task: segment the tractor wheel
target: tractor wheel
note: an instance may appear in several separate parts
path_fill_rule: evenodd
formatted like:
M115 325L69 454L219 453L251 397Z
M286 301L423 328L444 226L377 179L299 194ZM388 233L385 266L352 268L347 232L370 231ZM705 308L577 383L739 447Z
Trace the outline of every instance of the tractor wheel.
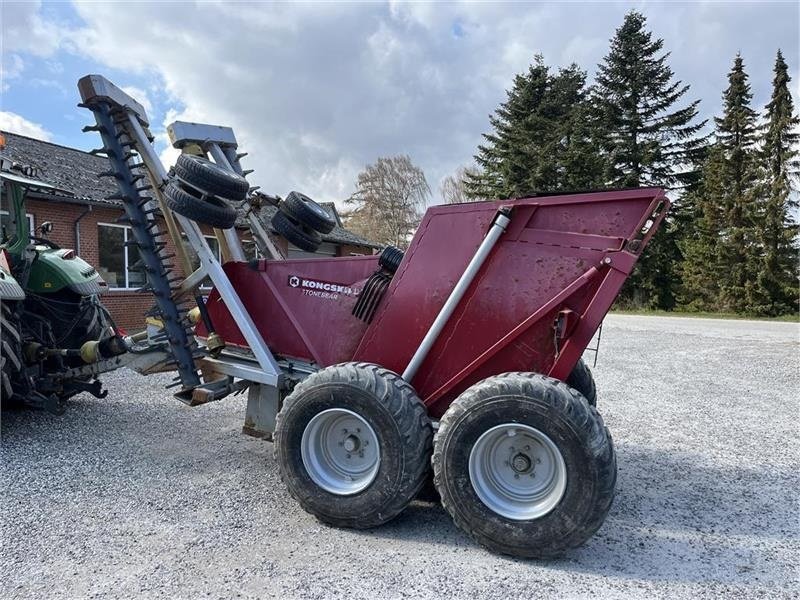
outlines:
M585 542L602 524L612 503L616 478L616 460L611 438L600 416L579 393L558 380L534 373L508 373L483 380L460 395L443 416L436 438L433 459L435 482L444 506L459 527L492 551L520 557L551 558Z
M363 529L383 524L398 515L418 493L429 469L432 440L432 428L424 406L411 386L394 373L376 365L364 363L344 363L320 370L301 382L287 398L277 417L274 450L283 481L302 508L324 522L335 526Z
M333 229L336 223L335 221L325 209L316 202L307 196L298 192L291 191L280 206L280 209L297 222L306 226L322 234L330 233Z
M21 338L18 325L8 302L4 301L0 303L0 398L4 406L14 405L15 383L20 379L23 366L21 347Z
M271 221L272 226L279 235L283 236L286 240L302 250L309 252L315 252L319 247L322 241L318 232L298 224L282 211L278 210L273 217Z
M591 406L596 406L597 402L597 397L596 386L591 371L581 357L576 364L569 376L565 381L568 385L582 394Z
M165 190L165 194L169 208L179 214L191 220L221 229L229 229L234 226L236 218L236 211L222 200L214 196L204 196L194 195L184 189L175 181L171 181Z
M234 201L240 201L245 198L250 187L248 181L240 175L222 167L204 158L188 154L181 154L178 159L174 168L175 174L187 184L203 192Z

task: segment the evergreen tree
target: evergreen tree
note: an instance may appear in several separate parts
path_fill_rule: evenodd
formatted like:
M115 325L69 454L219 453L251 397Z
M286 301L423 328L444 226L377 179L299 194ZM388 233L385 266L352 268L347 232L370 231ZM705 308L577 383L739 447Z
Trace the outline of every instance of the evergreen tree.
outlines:
M762 129L762 166L765 176L763 190L763 212L757 238L762 252L757 282L758 288L754 309L762 314L774 315L798 311L798 249L796 243L798 228L792 213L798 209L797 197L792 194L797 171L798 141L800 137L797 131L800 120L794 111L789 85L788 68L780 49L777 54L774 70L773 89L770 102L766 106L765 123Z
M690 87L674 79L674 74L667 62L670 53L663 52L664 40L654 38L646 28L646 19L640 12L630 11L612 39L610 51L598 68L593 98L600 120L599 128L606 166L605 183L612 187L658 186L683 187L696 180L696 172L686 167L697 163L705 142L698 134L705 122L696 122L698 99L682 107L678 106ZM622 301L652 308L671 309L675 306L681 256L678 244L679 230L675 224L680 217L681 206L676 203L670 216L653 238L644 253L636 270L628 280L622 294Z
M721 289L720 300L723 308L735 312L746 312L751 307L755 290L755 274L758 269L754 235L754 225L756 217L757 165L754 147L756 142L756 112L751 108L752 94L742 58L738 53L728 77L729 84L723 95L723 116L715 119L717 140L724 154L723 176L725 185L721 191L724 214L721 236L721 260L720 267Z
M683 261L680 266L681 284L679 299L681 305L691 310L702 311L717 311L720 291L719 279L720 267L720 234L722 227L723 210L720 200L724 193L726 184L724 180L725 160L724 152L719 144L711 147L700 171L700 179L685 196L683 214L687 217L680 227L684 232L679 244L683 257Z
M691 180L692 173L680 170L693 162L694 154L703 141L696 136L706 122L696 122L698 99L681 108L675 107L689 89L689 85L673 79L674 73L667 63L669 52L663 52L664 39L653 39L652 33L646 30L646 17L637 11L630 11L612 39L610 52L599 66L594 93L594 99L603 121L604 147L608 159L606 178L609 185L616 187L631 187L652 185L679 187Z
M592 187L599 182L601 171L596 156L596 151L592 149L593 160L582 161L579 168L574 168L587 149L589 132L584 105L586 98L586 73L573 64L553 74L545 64L541 56L537 56L527 72L516 76L511 90L507 92L507 99L489 119L493 132L483 135L485 143L479 146L476 160L480 171L467 175L466 189L469 196L475 199L517 197L543 191Z

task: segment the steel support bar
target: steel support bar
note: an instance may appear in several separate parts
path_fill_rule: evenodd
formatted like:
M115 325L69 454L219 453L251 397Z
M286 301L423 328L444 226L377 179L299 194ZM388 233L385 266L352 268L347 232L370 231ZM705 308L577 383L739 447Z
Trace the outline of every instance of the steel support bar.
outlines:
M274 386L279 384L281 376L279 367L236 292L233 288L221 265L217 260L196 223L180 215L175 215L167 208L164 212L175 218L185 233L191 245L197 253L200 260L200 267L197 271L206 273L215 286L249 345L259 365L268 377L274 378ZM166 181L168 174L140 126L136 134L140 137L137 149L148 170L158 181L159 186ZM230 169L230 164L222 153L224 161L220 164ZM180 247L181 240L179 236L175 242ZM191 267L184 272L191 273ZM212 156L216 153L212 149ZM130 120L135 124L135 119Z
M201 266L186 277L180 286L179 295L180 296L186 295L194 292L195 290L208 275L205 269Z
M402 375L404 381L411 382L430 351L430 350L460 302L465 293L494 247L500 237L510 222L509 216L502 212L498 212L489 231L482 242L429 329L415 353L408 364Z
M146 167L151 180L152 190L156 198L165 222L168 233L173 242L177 258L184 273L188 274L193 271L191 261L182 242L181 236L171 210L167 207L163 194L163 188L169 175L157 155L136 116L129 113L129 121L131 130L136 138L137 149Z
M283 253L275 244L258 216L249 209L247 213L247 218L258 248L267 259L282 260L286 258ZM234 171L244 176L244 172L239 161L240 154L237 154L236 148L228 145L221 149Z
M191 245L195 248L201 263L201 269L205 270L244 337L260 367L270 377L274 377L274 385L279 385L281 374L280 369L273 356L222 267L214 255L196 223L180 215L175 215L187 236Z
M230 228L222 231L227 248L230 260L239 261L241 262L246 260L243 248L234 228ZM206 146L214 161L217 165L230 171L236 172L224 153L218 144L214 142L210 142ZM215 231L218 237L220 235Z

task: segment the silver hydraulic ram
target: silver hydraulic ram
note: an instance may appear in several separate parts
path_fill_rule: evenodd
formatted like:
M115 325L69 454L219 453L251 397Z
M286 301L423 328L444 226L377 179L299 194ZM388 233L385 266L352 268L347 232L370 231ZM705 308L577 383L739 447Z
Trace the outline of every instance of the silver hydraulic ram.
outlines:
M510 215L502 210L497 213L487 234L468 265L432 324L417 350L408 364L402 375L404 381L411 382L444 327L452 315L470 285L498 240L510 222Z

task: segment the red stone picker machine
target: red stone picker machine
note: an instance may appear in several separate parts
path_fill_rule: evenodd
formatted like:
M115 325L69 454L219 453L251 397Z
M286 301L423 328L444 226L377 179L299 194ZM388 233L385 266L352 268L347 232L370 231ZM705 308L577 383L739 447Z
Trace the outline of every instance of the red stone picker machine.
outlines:
M104 144L148 277L163 330L152 342L164 344L172 355L181 390L175 395L192 406L248 389L244 432L271 439L281 475L294 499L322 522L342 527L366 528L381 525L398 515L416 496L431 472L443 505L460 527L491 550L522 557L550 557L583 543L602 525L612 502L617 465L611 438L595 405L594 384L580 357L670 206L662 190L655 188L545 196L429 207L406 253L390 247L378 256L286 260L271 241L254 210L266 198L279 206L272 227L294 244L312 250L331 223L328 214L309 198L293 192L284 200L254 193L244 178L231 129L179 122L168 129L174 145L184 150L172 172L162 166L152 146L147 117L141 105L100 76L86 76L78 83L84 106L93 112ZM163 256L164 239L153 217L163 214L169 234L179 241L181 229L199 258L201 267L184 279L173 276ZM233 231L236 206L247 217L264 258L247 261ZM198 222L216 227L229 259L220 264L199 231ZM214 283L206 301L193 291L205 276ZM187 300L197 302L195 324L186 318Z

